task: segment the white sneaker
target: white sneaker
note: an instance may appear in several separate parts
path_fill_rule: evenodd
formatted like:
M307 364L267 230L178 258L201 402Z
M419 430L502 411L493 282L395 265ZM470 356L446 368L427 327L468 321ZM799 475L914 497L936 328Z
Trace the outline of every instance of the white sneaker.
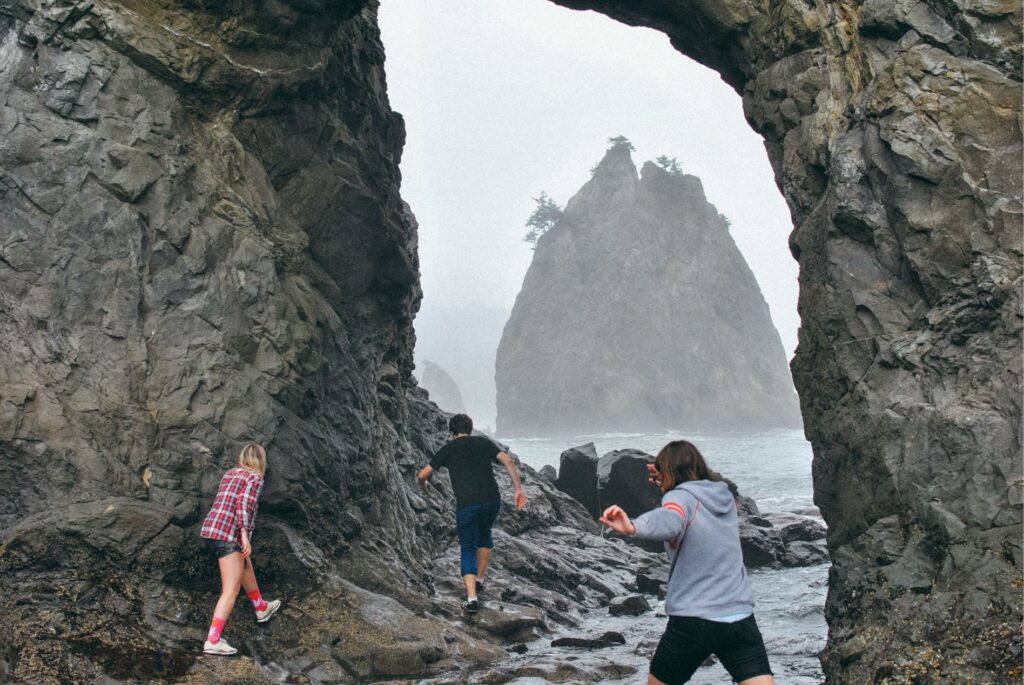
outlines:
M237 654L237 649L234 648L222 638L217 643L213 643L208 640L204 641L204 654L215 655L228 656Z
M276 599L271 601L267 602L266 608L262 611L257 610L255 613L256 615L256 621L259 623L264 623L270 620L273 615L277 612L281 605L281 600Z

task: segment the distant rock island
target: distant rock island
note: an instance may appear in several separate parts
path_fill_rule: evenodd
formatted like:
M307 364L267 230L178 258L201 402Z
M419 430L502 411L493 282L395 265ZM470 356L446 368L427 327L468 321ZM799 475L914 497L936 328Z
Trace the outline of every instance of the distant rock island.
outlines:
M591 178L566 205L560 219L536 241L536 252L504 332L496 357L497 429L500 435L541 436L623 431L763 429L800 426L799 408L784 350L759 286L728 231L728 221L706 198L699 178L647 162L638 176L628 141L621 139L609 149Z
M460 390L465 410L473 418L475 426L482 428L495 426L495 388L494 381L495 353L510 312L506 309L475 302L454 304L425 301L416 316L414 324L416 335L415 360L417 368L422 368L422 362L428 360L440 366L449 374ZM428 382L427 387L433 396L433 389Z
M444 411L454 413L462 413L466 410L459 387L449 374L440 366L428 360L423 360L422 364L417 364L418 370L417 374L421 387L426 389L431 399Z

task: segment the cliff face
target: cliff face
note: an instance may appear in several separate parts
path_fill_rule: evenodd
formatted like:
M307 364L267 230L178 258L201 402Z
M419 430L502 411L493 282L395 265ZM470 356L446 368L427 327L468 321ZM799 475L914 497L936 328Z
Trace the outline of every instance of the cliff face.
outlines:
M831 632L822 664L835 682L986 681L1012 682L1019 676L1022 493L1021 424L1021 3L979 3L963 1L771 2L771 8L746 0L635 3L622 0L555 0L568 7L597 10L628 23L664 30L678 50L715 69L743 95L747 119L762 136L795 224L790 245L800 264L800 339L792 366L807 434L814 447L815 498L827 523L833 564L826 613Z
M395 677L496 658L498 639L550 617L569 622L564 597L595 606L622 585L596 536L574 531L574 566L561 562L564 537L549 521L584 527L585 513L531 478L533 510L506 518L507 575L545 605L493 616L492 635L449 619L459 612L430 583L452 574L450 493L442 480L429 498L415 492L411 472L440 439L440 415L411 384L411 318L417 299L415 233L397 195L401 121L388 107L372 5L354 0L254 3L9 0L0 4L0 605L0 675L32 683L191 677L193 681L270 680L255 666L334 681ZM665 31L680 50L717 69L744 94L747 117L763 136L797 227L790 241L801 265L801 343L794 366L807 431L814 444L817 500L828 523L833 562L825 668L835 682L938 680L1016 681L1020 640L1020 284L1021 262L1020 5L1015 2L783 2L766 9L750 1L633 3L622 0L561 0ZM256 633L240 615L229 624L254 659L212 662L194 658L216 587L208 560L196 551L194 527L242 439L268 443L272 461L259 522L257 562L265 588L284 588L290 606L269 630Z
M419 301L415 222L398 194L403 121L388 107L374 7L360 2L207 3L15 1L0 4L0 577L0 682L87 682L190 678L197 682L262 681L313 670L331 682L423 674L496 658L506 636L544 627L546 612L572 623L572 607L596 604L626 577L600 587L552 559L557 540L540 541L554 523L594 528L572 501L526 474L532 510L504 517L504 529L522 538L502 573L532 598L531 606L461 627L454 588L436 590L454 574L452 492L443 478L424 497L412 476L443 438L443 417L412 380L412 318ZM226 633L251 659L219 661L196 659L218 585L214 561L199 549L198 526L222 475L247 439L266 444L270 462L253 546L261 585L288 606L267 630L256 631L240 607ZM266 676L256 665L276 663Z
M719 212L706 200L699 178L668 172L648 162L639 176L625 144L611 148L588 181L567 204L560 221L538 241L535 255L498 348L496 374L499 433L506 435L569 435L598 432L679 429L752 429L799 425L799 408L781 343L755 279L737 249Z

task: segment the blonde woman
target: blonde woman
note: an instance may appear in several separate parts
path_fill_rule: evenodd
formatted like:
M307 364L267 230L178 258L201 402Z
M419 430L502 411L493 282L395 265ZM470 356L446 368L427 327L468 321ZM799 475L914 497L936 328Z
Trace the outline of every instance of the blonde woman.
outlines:
M222 591L216 606L204 647L204 653L214 655L234 655L238 651L221 638L221 633L233 609L240 587L244 589L255 610L257 623L269 621L281 606L280 600L265 601L260 594L251 559L251 536L254 526L266 465L266 452L259 444L248 443L241 450L237 466L226 472L222 478L212 506L203 523L200 534L217 557L221 577Z

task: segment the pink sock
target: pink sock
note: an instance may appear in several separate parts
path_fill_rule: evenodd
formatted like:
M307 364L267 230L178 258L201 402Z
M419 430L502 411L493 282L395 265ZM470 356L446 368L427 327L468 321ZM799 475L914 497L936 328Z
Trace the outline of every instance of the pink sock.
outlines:
M219 641L221 633L225 627L226 620L215 616L212 620L209 630L207 639L210 643L215 644Z
M267 603L261 596L261 594L258 588L246 593L255 610L260 611L264 611L267 607Z

